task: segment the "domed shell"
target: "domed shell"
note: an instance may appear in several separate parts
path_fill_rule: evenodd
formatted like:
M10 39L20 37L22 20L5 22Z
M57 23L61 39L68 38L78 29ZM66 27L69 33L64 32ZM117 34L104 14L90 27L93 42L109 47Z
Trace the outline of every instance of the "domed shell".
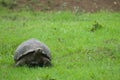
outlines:
M23 55L30 53L28 52L34 51L39 48L43 50L44 51L44 55L46 55L48 59L49 58L51 61L51 53L49 48L48 47L48 46L36 39L32 39L28 40L19 45L15 52L14 58L15 62L19 60L20 57L25 56Z

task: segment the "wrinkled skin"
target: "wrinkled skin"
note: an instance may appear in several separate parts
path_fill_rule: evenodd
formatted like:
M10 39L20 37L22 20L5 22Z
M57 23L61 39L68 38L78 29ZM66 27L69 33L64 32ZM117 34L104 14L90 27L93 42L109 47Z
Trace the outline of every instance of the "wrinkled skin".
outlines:
M39 49L36 50L32 52L27 53L29 54L23 56L17 61L16 62L16 66L20 66L27 65L31 67L38 66L42 67L45 66L51 66L51 62L49 58L47 56L46 58L46 54L45 56L43 50Z

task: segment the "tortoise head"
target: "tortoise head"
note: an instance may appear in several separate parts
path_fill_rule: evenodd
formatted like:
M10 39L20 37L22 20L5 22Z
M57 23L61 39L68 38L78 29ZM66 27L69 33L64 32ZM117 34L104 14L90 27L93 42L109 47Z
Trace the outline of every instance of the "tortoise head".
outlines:
M42 67L45 66L50 66L51 65L51 61L49 57L47 55L42 48L38 48L35 50L34 57L35 61L37 64L37 65Z

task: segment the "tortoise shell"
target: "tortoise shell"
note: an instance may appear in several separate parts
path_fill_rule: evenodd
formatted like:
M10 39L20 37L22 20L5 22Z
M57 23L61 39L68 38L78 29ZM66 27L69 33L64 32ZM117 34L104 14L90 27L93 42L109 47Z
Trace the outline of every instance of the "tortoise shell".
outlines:
M38 54L42 55L50 61L51 61L51 53L49 48L48 47L48 46L36 39L32 39L28 40L19 45L15 52L14 59L16 64L19 60L20 60L24 58L25 58L24 61L25 59L30 61L31 58L32 60L33 56L34 58L33 53L35 53L35 51L40 51ZM37 61L38 60L42 57L36 56L38 57ZM25 56L28 55L30 56Z

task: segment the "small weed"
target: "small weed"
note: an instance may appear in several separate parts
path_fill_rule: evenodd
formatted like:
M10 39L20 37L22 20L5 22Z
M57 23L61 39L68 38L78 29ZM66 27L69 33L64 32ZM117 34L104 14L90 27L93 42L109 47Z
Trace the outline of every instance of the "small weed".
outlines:
M100 23L99 24L96 20L92 26L91 30L89 31L93 32L102 28L103 27Z

